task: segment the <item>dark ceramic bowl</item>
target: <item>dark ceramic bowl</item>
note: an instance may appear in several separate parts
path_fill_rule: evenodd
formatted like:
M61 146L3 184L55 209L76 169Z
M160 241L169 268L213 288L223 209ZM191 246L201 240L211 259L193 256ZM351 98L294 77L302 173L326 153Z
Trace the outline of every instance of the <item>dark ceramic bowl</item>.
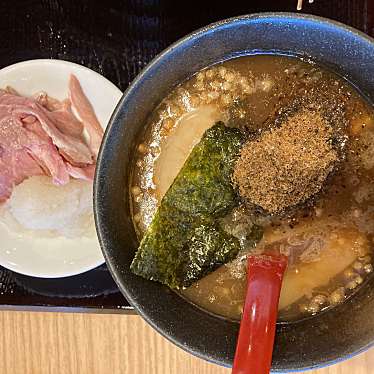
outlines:
M232 364L239 325L204 312L186 301L160 284L145 280L132 274L129 269L138 243L130 216L128 180L137 137L142 132L148 116L161 100L171 91L173 87L204 67L234 56L258 53L280 53L307 57L331 68L355 84L370 100L374 100L374 43L372 39L354 29L329 20L306 15L265 13L229 19L205 27L175 43L152 61L127 90L114 113L106 132L99 157L95 185L95 211L97 230L107 264L122 293L148 322L163 335L177 345L193 354L213 362L228 366ZM303 370L337 362L366 349L374 342L374 277L354 297L338 307L309 319L294 323L278 324L273 359L273 371Z

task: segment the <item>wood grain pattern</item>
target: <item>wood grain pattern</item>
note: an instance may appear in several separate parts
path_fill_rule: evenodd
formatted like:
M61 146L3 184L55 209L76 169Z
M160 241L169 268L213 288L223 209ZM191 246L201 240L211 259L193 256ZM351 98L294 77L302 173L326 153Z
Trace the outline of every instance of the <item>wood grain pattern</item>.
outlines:
M0 374L7 374L118 374L229 374L230 370L206 362L190 355L171 344L152 329L139 316L117 315L77 314L29 312L10 312L2 311L0 315ZM327 368L309 372L311 374L369 374L374 373L374 349L343 363Z

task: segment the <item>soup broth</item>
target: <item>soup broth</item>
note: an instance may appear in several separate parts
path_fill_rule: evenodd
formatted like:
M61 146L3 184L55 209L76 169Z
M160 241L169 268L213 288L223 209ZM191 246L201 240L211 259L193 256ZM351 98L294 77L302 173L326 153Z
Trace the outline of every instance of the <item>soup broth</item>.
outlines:
M290 320L303 318L339 304L354 294L372 272L372 247L374 236L374 110L349 83L330 71L311 62L283 56L257 55L232 59L201 71L174 89L153 112L139 143L131 181L131 194L134 223L140 239L150 223L159 203L183 165L192 149L200 140L205 131L218 121L223 121L227 126L239 128L254 139L297 110L311 108L323 111L326 118L338 127L344 153L335 172L331 174L322 189L317 195L283 214L267 214L242 203L220 221L223 229L238 238L242 249L235 260L221 267L181 292L184 297L210 312L235 320L240 319L244 300L246 283L246 258L249 253L261 253L265 247L275 243L289 260L282 288L279 307L281 319ZM254 224L263 229L262 239L255 246L247 234Z

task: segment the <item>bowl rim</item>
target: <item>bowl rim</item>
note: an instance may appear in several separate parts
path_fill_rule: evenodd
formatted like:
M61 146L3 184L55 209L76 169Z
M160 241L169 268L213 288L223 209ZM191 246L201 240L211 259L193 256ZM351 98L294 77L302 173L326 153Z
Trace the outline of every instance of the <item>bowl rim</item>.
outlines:
M329 25L336 29L349 33L366 41L374 46L374 38L355 28L338 21L333 20L328 18L305 13L287 12L260 12L235 16L211 23L196 30L182 37L164 49L153 58L139 73L127 88L112 115L105 132L97 161L97 165L94 183L94 215L99 242L102 249L105 261L113 277L121 292L134 308L137 313L153 328L165 338L183 350L197 357L209 362L225 367L232 367L223 362L189 346L187 347L180 341L167 331L159 327L157 323L145 312L139 304L128 291L126 286L122 281L111 260L109 255L104 249L105 246L102 232L100 228L100 222L99 213L101 202L100 196L99 180L101 177L101 166L104 156L104 149L109 137L110 132L115 125L117 117L123 109L123 104L136 88L143 80L152 69L156 66L176 48L206 33L215 29L242 22L261 20L281 19L293 21L296 20L302 20L312 22L321 25ZM297 372L313 370L333 365L351 358L366 351L370 348L374 346L374 338L371 342L336 359L326 360L322 360L314 365L302 366L296 369L287 369L287 372ZM272 372L285 373L282 369L272 369Z

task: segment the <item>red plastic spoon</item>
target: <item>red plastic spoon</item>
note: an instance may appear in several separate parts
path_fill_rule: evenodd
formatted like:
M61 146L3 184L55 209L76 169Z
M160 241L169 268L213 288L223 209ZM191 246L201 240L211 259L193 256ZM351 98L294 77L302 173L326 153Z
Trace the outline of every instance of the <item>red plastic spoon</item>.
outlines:
M246 297L236 350L232 374L268 374L270 371L276 324L279 298L283 276L287 265L287 257L279 254L263 254L265 255L248 256L247 275L247 288Z

